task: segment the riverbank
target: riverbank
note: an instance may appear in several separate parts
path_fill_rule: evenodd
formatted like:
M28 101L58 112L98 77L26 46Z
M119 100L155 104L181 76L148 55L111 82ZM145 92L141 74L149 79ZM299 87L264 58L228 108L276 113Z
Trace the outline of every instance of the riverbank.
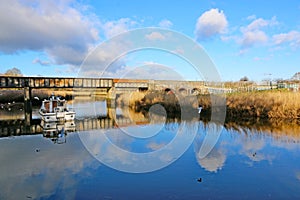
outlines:
M226 119L256 118L267 119L275 118L292 119L300 119L300 93L281 90L271 90L269 91L262 91L239 93L234 93L226 95ZM142 94L131 96L128 105L132 108L134 108L138 111L149 110L153 104L160 104L165 108L167 112L175 112L180 115L181 106L185 106L192 110L196 110L199 104L202 106L201 118L210 118L211 108L212 110L210 95L198 95L197 98L198 103L192 100L196 97L179 97L185 99L179 101L178 96L171 93L156 91L152 91Z
M273 118L296 119L300 119L300 93L281 90L272 90L270 91L265 91L245 93L239 93L231 94L227 95L226 99L227 103L227 116L233 118L231 117L240 118L250 117L261 118Z
M117 104L120 106L127 106L132 109L138 112L148 113L149 111L156 114L165 115L170 118L184 116L185 119L196 117L198 116L197 112L198 104L196 96L192 96L176 95L170 91L167 92L163 91L148 91L146 92L134 92L130 95L124 94L117 97ZM161 105L159 106L152 106L154 105ZM184 113L181 112L184 111Z

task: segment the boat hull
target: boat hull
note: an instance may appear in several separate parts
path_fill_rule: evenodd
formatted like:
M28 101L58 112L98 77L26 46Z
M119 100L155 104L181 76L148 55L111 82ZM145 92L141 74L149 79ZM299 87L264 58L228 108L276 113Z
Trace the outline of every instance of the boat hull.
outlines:
M42 127L44 131L52 131L56 130L60 131L64 128L65 131L75 131L75 122L74 120L70 121L60 122L62 121L58 122L46 122L42 120L41 123L41 127Z
M41 112L39 112L41 116L43 121L48 122L66 121L70 121L75 120L75 112L71 111L67 112L48 113L44 113L40 111Z

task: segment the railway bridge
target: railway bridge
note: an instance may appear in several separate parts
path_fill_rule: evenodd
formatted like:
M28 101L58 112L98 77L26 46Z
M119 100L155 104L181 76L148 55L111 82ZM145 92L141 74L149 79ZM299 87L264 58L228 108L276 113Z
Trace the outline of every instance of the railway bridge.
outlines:
M32 89L46 89L50 91L53 90L71 90L74 97L87 96L91 97L96 96L100 96L106 99L109 104L109 107L114 106L114 101L117 93L123 93L141 90L161 90L170 88L175 91L184 92L188 94L193 94L194 92L203 93L208 91L204 81L175 81L149 80L127 79L98 78L58 77L36 77L14 76L6 76L2 75L0 78L0 89L13 90L24 90L24 97L25 109L30 111L31 107L32 93Z
M129 93L134 91L157 90L171 90L186 95L195 95L201 93L209 93L211 88L203 81L187 81L183 80L179 81L173 80L150 80L128 79L98 78L72 77L38 77L16 76L10 76L0 75L0 90L24 90L24 103L25 119L28 120L28 125L32 117L32 90L46 89L49 91L71 91L74 98L97 97L105 98L107 103L107 107L111 108L115 107L115 101L117 93ZM215 88L215 90L219 90L219 88Z

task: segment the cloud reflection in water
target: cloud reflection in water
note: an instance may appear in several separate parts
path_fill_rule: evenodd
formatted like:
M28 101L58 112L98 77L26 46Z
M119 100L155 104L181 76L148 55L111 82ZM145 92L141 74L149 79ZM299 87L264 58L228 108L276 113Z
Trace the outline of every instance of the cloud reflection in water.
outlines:
M78 182L77 178L81 176L85 177L89 176L87 168L95 169L99 167L99 162L95 161L83 148L77 135L68 135L68 143L61 145L55 145L49 140L47 140L39 135L10 138L4 138L0 139L0 159L1 163L0 168L0 189L1 187L0 199L21 199L30 198L35 199L55 197L62 199L74 199L76 192L76 186ZM36 148L40 148L40 152L36 152Z

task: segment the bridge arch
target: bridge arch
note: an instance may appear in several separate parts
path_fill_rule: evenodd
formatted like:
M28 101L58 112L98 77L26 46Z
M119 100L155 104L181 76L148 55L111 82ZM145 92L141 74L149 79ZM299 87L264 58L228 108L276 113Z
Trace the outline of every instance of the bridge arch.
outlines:
M197 95L201 93L201 89L197 88L194 88L191 90L191 94L196 95Z
M188 94L188 90L185 88L180 88L179 87L178 92L183 95L187 95Z
M174 93L172 89L170 88L165 88L163 91L168 94L170 93Z

